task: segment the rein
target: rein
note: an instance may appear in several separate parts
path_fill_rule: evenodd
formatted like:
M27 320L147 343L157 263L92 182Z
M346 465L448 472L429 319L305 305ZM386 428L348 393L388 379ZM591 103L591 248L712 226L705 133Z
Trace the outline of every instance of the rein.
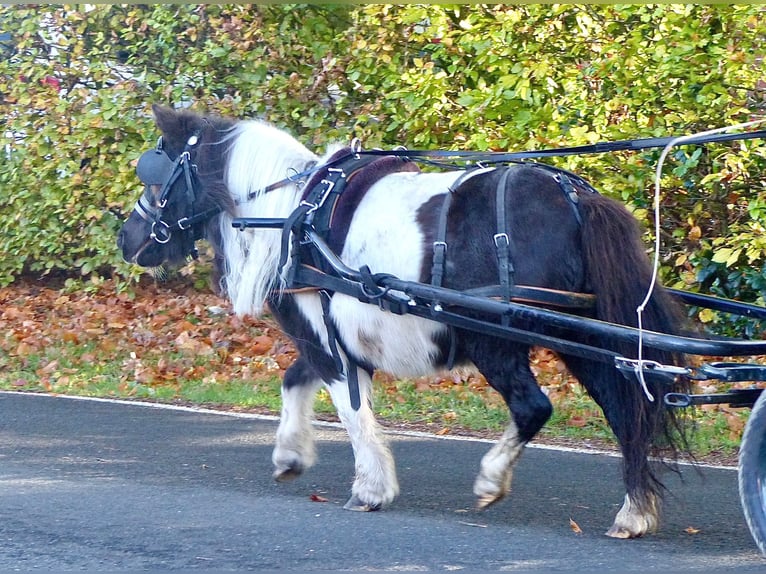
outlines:
M657 138L641 138L606 142L577 146L571 146L514 152L492 152L429 150L409 150L405 148L399 148L392 150L361 150L356 139L352 144L352 148L347 154L320 165L316 164L301 172L290 175L261 189L248 193L248 199L253 199L256 195L273 191L287 185L305 180L320 170L335 166L352 158L358 159L362 156L378 156L399 157L443 167L459 167L456 162L483 165L518 162L519 160L607 153L622 151L639 151L647 149L665 148L668 144L678 139L676 135ZM693 145L755 139L766 139L766 129L729 134L725 133L711 134L707 133L684 138L683 145Z

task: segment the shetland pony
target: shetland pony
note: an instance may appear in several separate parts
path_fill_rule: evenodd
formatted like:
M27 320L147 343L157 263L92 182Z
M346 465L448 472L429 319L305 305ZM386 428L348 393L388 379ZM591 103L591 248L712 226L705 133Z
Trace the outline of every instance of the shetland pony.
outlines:
M399 377L421 376L456 365L474 366L507 403L511 420L497 443L483 457L473 489L481 509L502 499L509 492L514 468L524 448L550 417L553 408L529 369L529 345L445 325L429 319L390 312L338 292L289 289L285 251L300 248L296 241L284 242L281 229L233 229L232 220L239 217L286 218L306 201L302 184L325 165L332 154L320 158L288 134L262 121L237 121L155 106L153 112L162 137L157 149L143 154L136 169L146 189L119 234L118 243L126 260L147 268L181 262L194 252L194 241L205 237L214 247L221 285L237 314L259 315L268 308L299 351L299 357L285 373L282 388L282 411L273 452L274 478L279 481L295 478L316 462L311 422L315 395L325 385L353 446L356 473L346 509L371 511L390 503L399 491L394 459L373 414L371 384L375 368ZM652 275L635 219L621 204L596 193L576 175L564 190L559 171L531 163L471 170L420 171L403 161L404 168L385 171L355 189L328 227L337 253L346 266L427 284L437 281L445 288L463 291L504 282L554 290L595 295L595 307L583 313L600 320L632 326ZM672 417L659 401L648 401L640 384L619 374L613 365L563 353L562 359L602 410L622 449L625 500L606 535L622 538L638 537L658 529L662 486L648 457L656 446L672 446ZM644 328L665 333L677 332L680 313L666 291L656 290L644 312ZM610 348L626 356L635 356L635 350L611 341L575 334L573 339ZM347 381L352 369L362 404L353 406ZM645 358L672 364L676 358L648 349ZM506 242L507 258L499 259L498 236ZM666 391L650 380L646 382L655 397Z

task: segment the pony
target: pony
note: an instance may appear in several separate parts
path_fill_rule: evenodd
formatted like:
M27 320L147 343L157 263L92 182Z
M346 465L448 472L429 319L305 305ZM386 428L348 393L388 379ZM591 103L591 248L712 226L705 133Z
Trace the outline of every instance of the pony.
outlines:
M261 120L237 120L155 105L153 111L161 142L141 157L136 170L146 188L119 233L117 243L125 260L147 268L175 264L195 254L195 241L205 238L213 245L219 284L237 314L261 314L268 310L297 347L299 357L285 372L281 388L281 414L273 451L274 478L280 482L298 477L316 461L312 432L313 402L318 389L326 387L349 436L355 459L355 475L346 509L373 512L392 502L399 490L394 458L372 410L372 375L376 368L398 377L422 376L459 365L477 369L503 398L509 410L509 422L501 437L483 456L473 488L479 509L500 501L509 493L514 469L524 449L550 417L553 407L529 368L530 344L441 323L437 320L390 310L329 288L291 289L289 261L303 248L297 229L287 224L234 228L240 217L286 222L298 210L304 219L315 216L320 201L307 199L310 178L326 181L339 151L336 147L320 157L283 130ZM586 181L568 172L533 162L464 169L421 169L412 161L382 156L387 165L370 164L339 197L331 215L322 218L327 243L346 267L464 292L495 286L491 296L512 293L515 286L592 295L595 305L572 312L601 321L636 327L636 311L651 281L652 267L641 240L639 223L621 203L595 192ZM657 531L664 489L653 454L678 454L678 422L660 401L648 401L645 390L662 397L664 383L648 377L644 388L609 364L565 352L560 357L599 406L619 443L626 494L607 536L630 539ZM643 327L656 332L678 333L682 314L672 296L659 286L644 309ZM569 338L613 349L625 356L637 356L635 347L577 331ZM678 365L679 358L663 351L647 349L644 358ZM513 322L513 326L535 330L534 320ZM332 195L325 186L321 201Z

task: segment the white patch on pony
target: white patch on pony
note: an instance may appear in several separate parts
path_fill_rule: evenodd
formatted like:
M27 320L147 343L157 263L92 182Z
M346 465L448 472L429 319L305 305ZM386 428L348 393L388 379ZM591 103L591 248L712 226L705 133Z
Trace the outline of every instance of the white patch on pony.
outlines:
M317 390L323 382L318 379L313 382L294 386L288 389L282 386L282 406L279 426L276 435L276 443L272 455L272 460L275 467L274 476L277 480L285 480L294 478L313 465L316 459L312 422L314 412L313 407Z
M504 498L510 491L513 469L525 445L519 439L516 424L511 420L502 437L484 456L481 461L480 472L474 483L474 494L478 497L477 506L482 509Z
M404 172L389 175L372 186L358 206L350 225L341 259L353 269L367 264L373 273L382 272L392 274L403 280L419 281L423 259L424 236L417 221L417 210L433 196L445 193L460 173L423 174ZM367 360L376 368L398 376L416 376L433 372L438 349L434 342L435 337L448 329L442 324L408 315L402 316L382 311L374 305L361 303L352 297L334 295L331 304L331 313L338 327L339 335L352 353Z
M631 538L636 538L648 533L655 533L659 526L660 503L657 497L650 493L649 508L644 512L640 511L638 505L626 494L623 506L617 514L614 523L606 533L607 536L624 539Z
M350 225L344 249L341 255L345 263L355 269L367 264L373 272L383 272L393 274L402 279L415 281L419 280L423 257L424 237L417 222L417 210L433 196L446 193L459 176L461 172L427 173L400 172L389 175L372 186L359 204Z
M355 476L352 488L352 496L345 508L355 510L375 510L391 502L400 493L393 456L389 447L371 409L371 379L365 370L358 369L358 378L361 401L361 407L355 411L350 404L348 385L346 380L337 381L327 387L340 418L349 435L355 458Z
M338 333L347 348L352 354L363 358L376 368L398 377L418 376L431 373L435 370L435 362L439 354L439 349L433 340L440 333L446 333L447 328L441 324L409 315L401 316L382 311L373 305L361 303L352 297L336 294L331 301L331 313L337 325Z
M237 124L224 140L230 142L225 178L226 185L237 205L235 217L283 218L288 216L299 203L301 191L297 185L289 184L267 193L260 191L271 184L282 180L292 173L302 172L311 163L318 159L315 155L286 133L266 123L254 121L244 121ZM263 312L265 299L270 291L281 286L282 278L278 276L277 269L281 251L281 230L263 229L235 230L231 225L231 216L224 214L220 220L226 266L224 277L225 285L235 313L259 315Z

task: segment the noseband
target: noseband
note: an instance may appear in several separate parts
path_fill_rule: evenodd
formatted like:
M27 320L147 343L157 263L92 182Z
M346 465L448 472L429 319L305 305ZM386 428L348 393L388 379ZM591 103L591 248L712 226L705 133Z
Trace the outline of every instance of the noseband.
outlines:
M134 211L143 219L151 224L150 238L160 244L168 244L174 231L183 231L189 242L187 253L196 256L195 241L201 238L192 232L194 226L210 218L221 211L217 206L195 214L194 207L197 197L195 190L196 174L196 166L191 161L191 151L199 142L200 129L189 138L183 151L175 160L171 160L163 148L163 142L161 136L155 149L146 152L139 158L136 168L137 175L145 187L144 192L135 204ZM191 215L181 217L174 223L167 223L162 217L171 191L182 176L185 184L186 207L191 211ZM155 200L151 187L161 185L159 197Z

